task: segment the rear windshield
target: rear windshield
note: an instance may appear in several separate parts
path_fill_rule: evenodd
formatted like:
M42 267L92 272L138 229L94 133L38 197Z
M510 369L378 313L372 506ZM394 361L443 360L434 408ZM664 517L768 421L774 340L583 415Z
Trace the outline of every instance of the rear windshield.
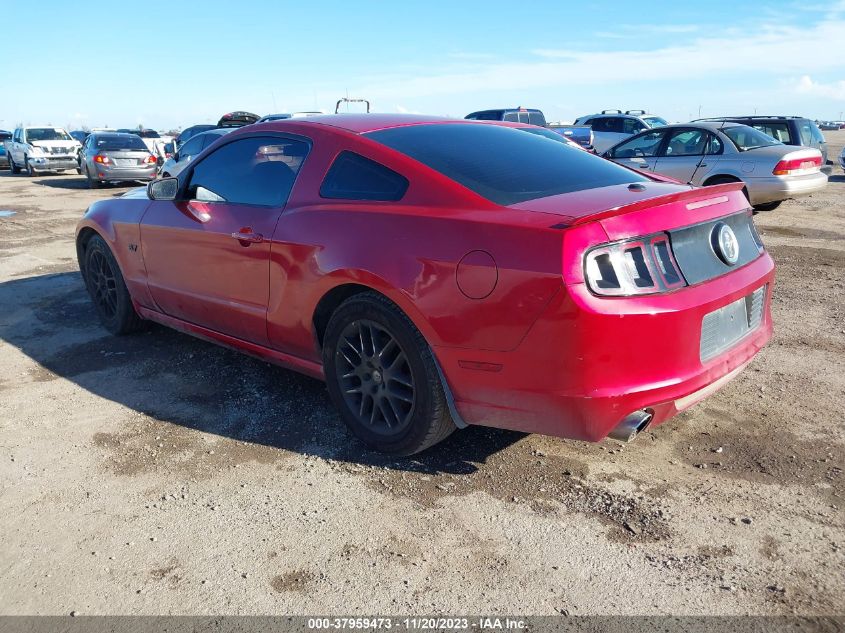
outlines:
M28 128L26 131L26 138L27 142L40 141L69 140L74 140L62 128Z
M779 141L756 129L749 126L740 125L729 127L724 127L722 130L741 152L762 147L781 144Z
M497 204L510 205L534 199L582 190L648 180L632 171L573 147L535 134L527 134L520 130L496 125L448 123L399 127L371 132L367 136L424 164Z
M110 135L96 136L94 142L94 149L105 151L134 150L138 150L147 151L147 148L142 139L135 135L130 135Z

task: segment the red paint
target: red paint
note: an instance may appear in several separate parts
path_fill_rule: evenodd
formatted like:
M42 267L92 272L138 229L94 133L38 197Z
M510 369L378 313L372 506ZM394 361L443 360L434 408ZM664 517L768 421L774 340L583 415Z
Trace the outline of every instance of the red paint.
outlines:
M92 205L77 228L100 232L113 249L139 312L148 318L320 378L322 369L313 317L319 301L338 285L356 284L385 294L411 318L434 351L465 422L592 440L602 439L626 415L639 408L652 408L656 425L677 413L675 401L700 391L749 361L771 336L770 302L775 267L768 254L715 280L657 295L603 298L590 294L583 278L583 255L589 247L619 239L647 235L720 217L748 207L737 185L698 189L663 181L647 183L644 191L631 191L623 185L534 200L511 207L498 206L410 159L358 134L372 129L418 123L485 125L490 123L376 115L342 115L278 121L245 127L226 136L227 141L252 132L289 132L311 139L312 145L285 208L272 209L226 204L151 201L144 198L106 199ZM360 153L406 176L411 183L401 203L328 200L319 197L319 186L333 158L344 149ZM730 351L702 365L697 354L702 316L769 283L762 327ZM691 210L686 205L718 196L725 201ZM141 244L136 253L127 244Z

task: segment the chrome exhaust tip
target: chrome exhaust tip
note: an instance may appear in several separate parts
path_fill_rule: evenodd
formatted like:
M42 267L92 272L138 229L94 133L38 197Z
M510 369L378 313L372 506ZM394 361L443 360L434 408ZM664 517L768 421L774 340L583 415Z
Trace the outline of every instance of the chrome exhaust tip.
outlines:
M632 413L625 417L620 424L609 433L608 437L619 441L628 442L632 441L636 436L648 426L652 419L653 414L645 410L640 410Z

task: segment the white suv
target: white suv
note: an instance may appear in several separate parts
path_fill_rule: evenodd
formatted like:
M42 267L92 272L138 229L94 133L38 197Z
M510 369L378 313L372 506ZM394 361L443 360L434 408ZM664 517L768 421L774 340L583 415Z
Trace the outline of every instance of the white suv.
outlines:
M594 136L593 143L596 152L600 154L614 145L635 134L648 129L667 125L667 121L659 116L649 114L642 110L630 110L623 112L619 110L603 110L601 113L583 116L576 120L574 125L585 125L591 127Z
M6 146L11 173L19 173L25 169L30 176L42 171L79 170L78 154L82 144L75 140L62 128L49 126L18 127L14 132L12 139L6 142Z

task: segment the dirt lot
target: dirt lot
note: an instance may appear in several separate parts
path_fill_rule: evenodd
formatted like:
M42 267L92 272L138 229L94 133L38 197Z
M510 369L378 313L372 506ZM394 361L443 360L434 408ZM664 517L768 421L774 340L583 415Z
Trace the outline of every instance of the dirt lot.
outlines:
M91 201L126 191L116 187L90 192L76 175L35 177L0 175L0 209L16 212L0 223L0 614L356 613L697 614L842 614L845 597L845 522L843 518L843 445L845 441L845 178L838 168L825 192L756 217L779 268L774 307L776 338L745 373L716 395L625 447L613 440L597 445L477 428L466 430L414 460L384 460L348 437L321 383L159 327L134 337L112 338L99 326L77 271L73 242L74 224ZM827 133L835 156L845 142L845 132Z

